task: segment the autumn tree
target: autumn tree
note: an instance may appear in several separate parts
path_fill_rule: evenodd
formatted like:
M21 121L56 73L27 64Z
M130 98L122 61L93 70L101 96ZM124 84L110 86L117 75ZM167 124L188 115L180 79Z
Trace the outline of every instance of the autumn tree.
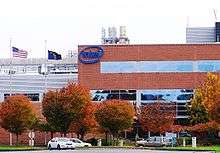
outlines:
M142 107L141 109L141 113L139 117L140 119L141 126L144 131L148 131L161 134L169 130L170 130L174 123L175 119L175 114L176 116L175 109L175 104L171 104L160 102L156 102L154 103L148 104Z
M204 82L197 90L201 93L202 101L207 111L209 116L209 120L214 120L219 121L220 115L219 116L220 112L220 77L217 75L210 73L208 73L207 76L206 80Z
M89 91L79 85L73 83L69 83L68 85L60 90L47 92L44 98L43 99L42 105L43 109L43 114L45 117L50 126L51 126L57 131L63 133L65 137L67 133L72 122L76 121L80 118L82 118L82 113L85 106L90 102L90 98Z
M128 102L119 100L110 100L103 102L98 109L95 114L96 119L101 128L109 132L113 135L113 137L118 136L118 132L121 131L128 129L131 127L132 127L135 113L133 106L133 105Z
M90 132L97 127L97 123L95 119L95 117L96 105L91 102L87 104L82 111L81 116L82 114L82 116L73 122L72 122L71 126L70 131L76 133L78 138L82 140L83 140L85 135L89 132Z
M3 128L12 133L16 134L16 143L18 143L18 135L19 135L26 130L34 128L34 126L37 120L34 109L31 103L28 98L22 95L14 95L16 96L11 96L7 98L6 99L1 105L0 108L0 123Z
M188 107L189 117L190 123L191 121L191 126L187 128L190 131L196 136L199 137L206 139L211 136L212 137L217 138L218 136L219 127L220 119L220 78L217 74L209 73L208 72L207 77L203 83L196 90L194 97L191 102L191 106Z
M199 138L201 141L202 139L205 140L207 142L208 142L207 139L214 138L215 143L219 144L219 138L218 134L220 130L220 128L219 123L218 123L215 121L211 121L206 123L201 123L191 126L187 127L187 130L191 132L193 136L195 136Z
M190 105L187 106L187 110L189 117L190 118L188 118L191 125L199 124L200 123L204 123L208 122L208 113L202 101L201 91L200 93L200 91L196 91L194 97L191 101Z

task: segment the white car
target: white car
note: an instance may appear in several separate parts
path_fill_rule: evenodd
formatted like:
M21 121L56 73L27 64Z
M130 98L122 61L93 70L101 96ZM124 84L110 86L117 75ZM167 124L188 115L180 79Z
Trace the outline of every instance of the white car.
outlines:
M143 140L136 141L136 146L146 146L146 145L148 142L149 141L145 139L141 139Z
M89 143L84 142L79 139L75 138L70 138L69 140L73 142L76 146L77 147L90 147L93 146Z
M76 147L75 143L73 143L73 142L69 140L69 138L60 137L56 137L54 138L49 141L47 146L49 150L50 148L50 150L53 149L59 149L57 150L64 149L75 149Z

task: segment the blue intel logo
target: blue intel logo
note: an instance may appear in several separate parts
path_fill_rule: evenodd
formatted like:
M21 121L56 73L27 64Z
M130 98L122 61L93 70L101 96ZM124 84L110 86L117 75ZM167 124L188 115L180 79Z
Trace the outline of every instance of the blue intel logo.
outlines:
M78 57L80 62L86 64L91 64L99 62L100 58L103 56L104 52L103 48L99 46L89 46L85 48L80 52Z

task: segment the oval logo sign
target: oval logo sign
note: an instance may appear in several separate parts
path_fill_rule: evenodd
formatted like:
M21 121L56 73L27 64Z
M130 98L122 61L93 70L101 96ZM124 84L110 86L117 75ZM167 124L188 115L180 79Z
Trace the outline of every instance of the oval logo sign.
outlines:
M89 46L85 48L80 52L78 57L80 62L86 64L91 64L99 62L100 58L103 56L104 52L103 48L99 46Z

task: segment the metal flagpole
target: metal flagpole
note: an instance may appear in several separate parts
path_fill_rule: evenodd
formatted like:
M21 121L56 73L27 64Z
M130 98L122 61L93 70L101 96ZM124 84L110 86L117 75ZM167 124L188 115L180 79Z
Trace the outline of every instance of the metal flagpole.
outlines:
M10 94L9 96L13 95L12 94L12 85L11 87L12 81L12 75L11 77L12 73L11 75L12 67L12 58L13 60L12 51L12 38L10 38L10 46L9 44L10 50L9 48L10 54L10 68L9 72L10 78L9 82ZM12 134L10 131L9 136L9 141L11 147L12 144Z
M44 86L45 84L44 89L44 94L46 94L47 88L47 40L45 40L45 64L44 62L45 70L45 74L44 72L45 78L45 83Z
M12 75L11 77L12 65L12 38L10 38L10 47L9 45L10 49L9 48L10 52L10 68L9 72L10 78L9 84L10 88L10 97L12 93L11 83L11 79Z
M45 80L44 85L44 91L43 96L45 96L47 91L47 71L46 73L47 69L47 40L45 40L45 62L44 60L45 64L44 62L45 73L44 74L45 78L44 82ZM45 131L44 136L45 142L43 143L47 144L47 134Z

